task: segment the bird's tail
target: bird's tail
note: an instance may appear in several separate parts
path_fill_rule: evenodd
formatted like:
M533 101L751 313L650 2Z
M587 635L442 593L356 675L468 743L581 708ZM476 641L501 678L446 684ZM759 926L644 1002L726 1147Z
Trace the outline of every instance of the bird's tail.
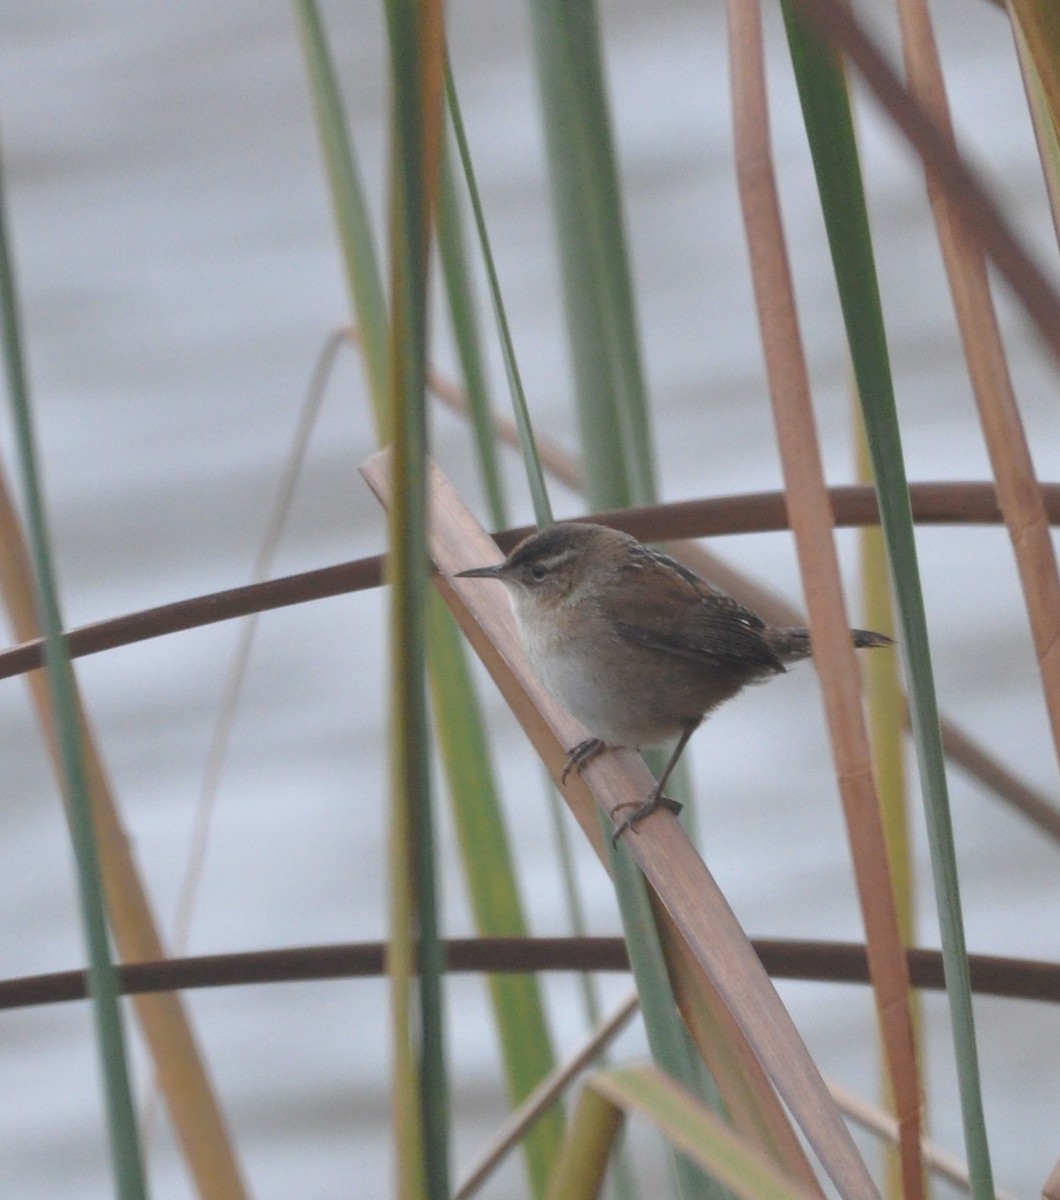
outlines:
M894 639L886 635L871 631L855 629L851 631L855 648L865 648L884 647L894 644Z
M812 655L812 649L809 630L805 628L789 628L774 631L772 642L774 649L783 662L794 662ZM853 629L851 635L855 648L870 648L887 646L893 644L893 639L885 635L871 631Z

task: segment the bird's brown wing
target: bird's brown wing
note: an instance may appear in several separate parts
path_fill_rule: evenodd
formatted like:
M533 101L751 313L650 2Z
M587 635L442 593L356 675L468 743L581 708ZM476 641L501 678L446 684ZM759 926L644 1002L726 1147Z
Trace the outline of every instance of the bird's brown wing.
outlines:
M645 552L627 571L621 591L621 610L609 611L608 616L622 636L637 644L692 661L753 674L781 672L785 667L766 636L767 627L761 619L726 594L715 590L687 569L661 553L645 548Z

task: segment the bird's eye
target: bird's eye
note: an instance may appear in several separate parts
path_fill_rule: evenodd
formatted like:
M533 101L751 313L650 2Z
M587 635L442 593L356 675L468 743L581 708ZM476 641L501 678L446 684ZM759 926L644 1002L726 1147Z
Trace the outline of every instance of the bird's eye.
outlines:
M537 581L541 581L545 579L547 571L543 564L538 563L532 566L531 571L532 577Z

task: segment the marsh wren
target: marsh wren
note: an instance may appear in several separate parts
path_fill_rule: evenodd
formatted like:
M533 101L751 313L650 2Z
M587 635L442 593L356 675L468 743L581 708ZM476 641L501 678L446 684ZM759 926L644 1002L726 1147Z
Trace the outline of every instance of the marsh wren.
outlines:
M498 579L508 587L526 654L541 682L593 735L570 750L562 777L582 768L607 747L646 747L677 738L676 745L654 789L644 801L621 806L633 809L615 829L615 840L661 806L681 811L662 791L691 735L709 712L751 683L771 678L812 653L808 629L772 627L732 598L714 588L678 562L617 530L584 523L556 524L524 539L500 564L461 571L459 577ZM855 647L885 646L892 640L875 632L852 630Z

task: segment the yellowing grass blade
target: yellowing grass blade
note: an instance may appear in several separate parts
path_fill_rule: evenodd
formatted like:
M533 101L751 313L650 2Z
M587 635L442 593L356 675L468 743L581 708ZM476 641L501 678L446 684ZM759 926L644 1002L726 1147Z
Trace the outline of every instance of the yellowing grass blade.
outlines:
M623 1109L603 1092L587 1086L580 1095L566 1140L557 1159L545 1200L592 1200L600 1194L606 1175L610 1155L623 1123Z
M237 1200L246 1193L223 1117L182 1001L176 993L136 996L132 1002L150 1052L163 1096L190 1172L202 1196ZM130 846L96 743L88 724L75 683L75 697L81 729L86 778L97 837L104 893L113 934L121 960L129 963L167 958ZM10 498L0 476L0 587L15 635L25 641L39 634L30 585L33 573ZM47 677L36 671L26 677L55 771L61 782L62 769Z
M634 1112L651 1120L668 1141L743 1200L812 1200L814 1193L782 1175L770 1161L680 1086L652 1066L636 1066L598 1073L588 1081L587 1087L628 1113Z

